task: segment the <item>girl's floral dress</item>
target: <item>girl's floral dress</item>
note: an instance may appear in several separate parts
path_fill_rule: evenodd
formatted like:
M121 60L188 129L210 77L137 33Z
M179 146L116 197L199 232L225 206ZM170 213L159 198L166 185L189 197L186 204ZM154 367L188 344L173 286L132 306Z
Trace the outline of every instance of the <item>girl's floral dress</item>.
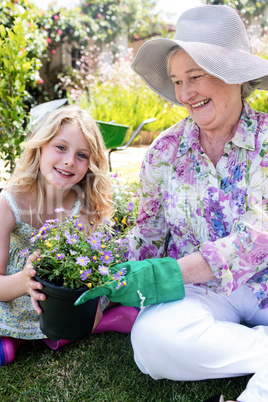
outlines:
M224 153L215 168L202 149L199 140L199 129L195 122L189 117L165 131L152 143L145 157L141 170L142 191L137 225L132 231L129 239L132 259L142 260L146 258L162 257L166 251L167 255L177 259L199 250L210 266L217 280L197 285L209 288L218 293L227 295L244 284L252 290L258 299L260 309L268 306L268 125L268 115L255 111L245 102L235 136L225 146Z
M0 336L10 336L15 338L28 339L42 339L47 337L41 332L39 325L39 316L33 309L31 302L31 298L28 294L9 302L0 302ZM27 258L23 254L22 250L30 248L30 240L32 233L36 230L26 223L22 222L18 205L12 195L6 191L2 191L1 194L7 201L15 216L16 224L14 231L11 234L9 256L7 271L7 275L11 275L24 269ZM79 214L80 203L79 199L77 199L72 209L72 214Z

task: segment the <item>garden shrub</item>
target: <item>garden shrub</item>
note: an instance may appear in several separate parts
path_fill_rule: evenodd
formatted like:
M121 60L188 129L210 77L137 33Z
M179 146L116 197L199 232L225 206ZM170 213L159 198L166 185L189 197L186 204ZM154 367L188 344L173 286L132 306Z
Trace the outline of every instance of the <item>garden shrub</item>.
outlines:
M84 76L79 80L76 74L76 83L68 76L61 76L61 81L63 86L69 93L70 101L76 103L82 108L90 111L94 119L108 122L113 120L116 123L130 126L125 139L125 142L142 121L155 116L156 121L145 126L146 130L158 133L176 123L186 117L188 113L185 108L171 104L149 89L136 73L131 69L130 65L133 58L132 53L132 49L128 49L128 53L124 55L119 53L115 54L108 51L104 54L94 57L94 65L95 73L84 71L82 65L80 72ZM91 62L90 56L87 61L88 66Z
M29 120L25 106L25 102L29 95L26 88L26 84L30 82L37 82L39 78L38 70L41 66L40 61L36 58L29 56L27 48L29 39L34 28L34 25L29 18L29 13L22 7L15 11L15 7L10 9L18 14L12 23L12 27L0 26L0 123L0 156L5 162L5 166L7 166L9 171L13 170L16 158L20 155L22 149L21 145L25 137L27 131Z

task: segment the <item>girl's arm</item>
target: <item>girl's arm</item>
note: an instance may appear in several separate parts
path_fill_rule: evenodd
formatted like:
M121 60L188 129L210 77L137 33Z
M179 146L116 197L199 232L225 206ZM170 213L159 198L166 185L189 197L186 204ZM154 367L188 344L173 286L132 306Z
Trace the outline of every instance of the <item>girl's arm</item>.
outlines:
M10 240L10 236L15 227L16 224L14 215L8 204L4 198L0 197L0 267L0 300L6 302L11 301L27 293L30 293L31 289L29 285L29 276L31 273L32 268L28 261L27 262L23 270L12 275L6 275L7 271L7 267L9 256Z

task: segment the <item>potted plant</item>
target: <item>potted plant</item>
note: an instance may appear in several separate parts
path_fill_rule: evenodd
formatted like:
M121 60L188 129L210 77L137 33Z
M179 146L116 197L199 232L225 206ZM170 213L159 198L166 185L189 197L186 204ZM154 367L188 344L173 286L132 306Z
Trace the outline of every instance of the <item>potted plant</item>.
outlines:
M86 289L104 286L110 281L118 280L118 287L124 286L123 275L118 274L113 266L127 260L128 252L124 238L126 233L116 233L106 221L92 233L92 229L84 227L84 224L79 221L79 217L75 215L68 216L65 220L61 220L62 207L55 211L60 214L59 219L49 220L37 231L32 236L31 241L32 245L31 252L38 251L39 255L33 264L37 274L36 279L44 285L42 290L47 296L46 301L39 301L43 311L40 317L40 327L43 333L53 340L64 339L75 340L83 337L91 332L99 299L92 300L80 306L74 306L74 302Z
M130 184L117 173L113 174L112 173L110 177L113 189L113 204L115 211L113 218L115 223L114 228L122 232L129 231L135 224L138 214L140 186L140 183L132 183Z

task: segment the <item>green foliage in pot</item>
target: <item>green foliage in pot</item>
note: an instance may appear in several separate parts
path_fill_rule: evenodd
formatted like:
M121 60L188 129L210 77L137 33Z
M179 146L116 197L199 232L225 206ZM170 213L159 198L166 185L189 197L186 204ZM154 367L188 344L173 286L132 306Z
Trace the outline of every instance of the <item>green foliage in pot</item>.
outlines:
M21 250L22 255L26 255L34 251L39 251L39 255L33 263L38 275L42 278L59 286L67 287L72 289L81 287L96 288L102 286L113 280L117 280L118 284L118 288L125 285L123 270L117 272L112 266L127 260L128 254L127 245L124 239L126 233L118 233L114 231L107 221L93 232L91 227L86 228L83 223L79 222L79 216L71 215L64 220L58 219L48 220L37 232L33 233L31 241L32 245L31 250ZM64 210L60 208L55 211L60 213Z

